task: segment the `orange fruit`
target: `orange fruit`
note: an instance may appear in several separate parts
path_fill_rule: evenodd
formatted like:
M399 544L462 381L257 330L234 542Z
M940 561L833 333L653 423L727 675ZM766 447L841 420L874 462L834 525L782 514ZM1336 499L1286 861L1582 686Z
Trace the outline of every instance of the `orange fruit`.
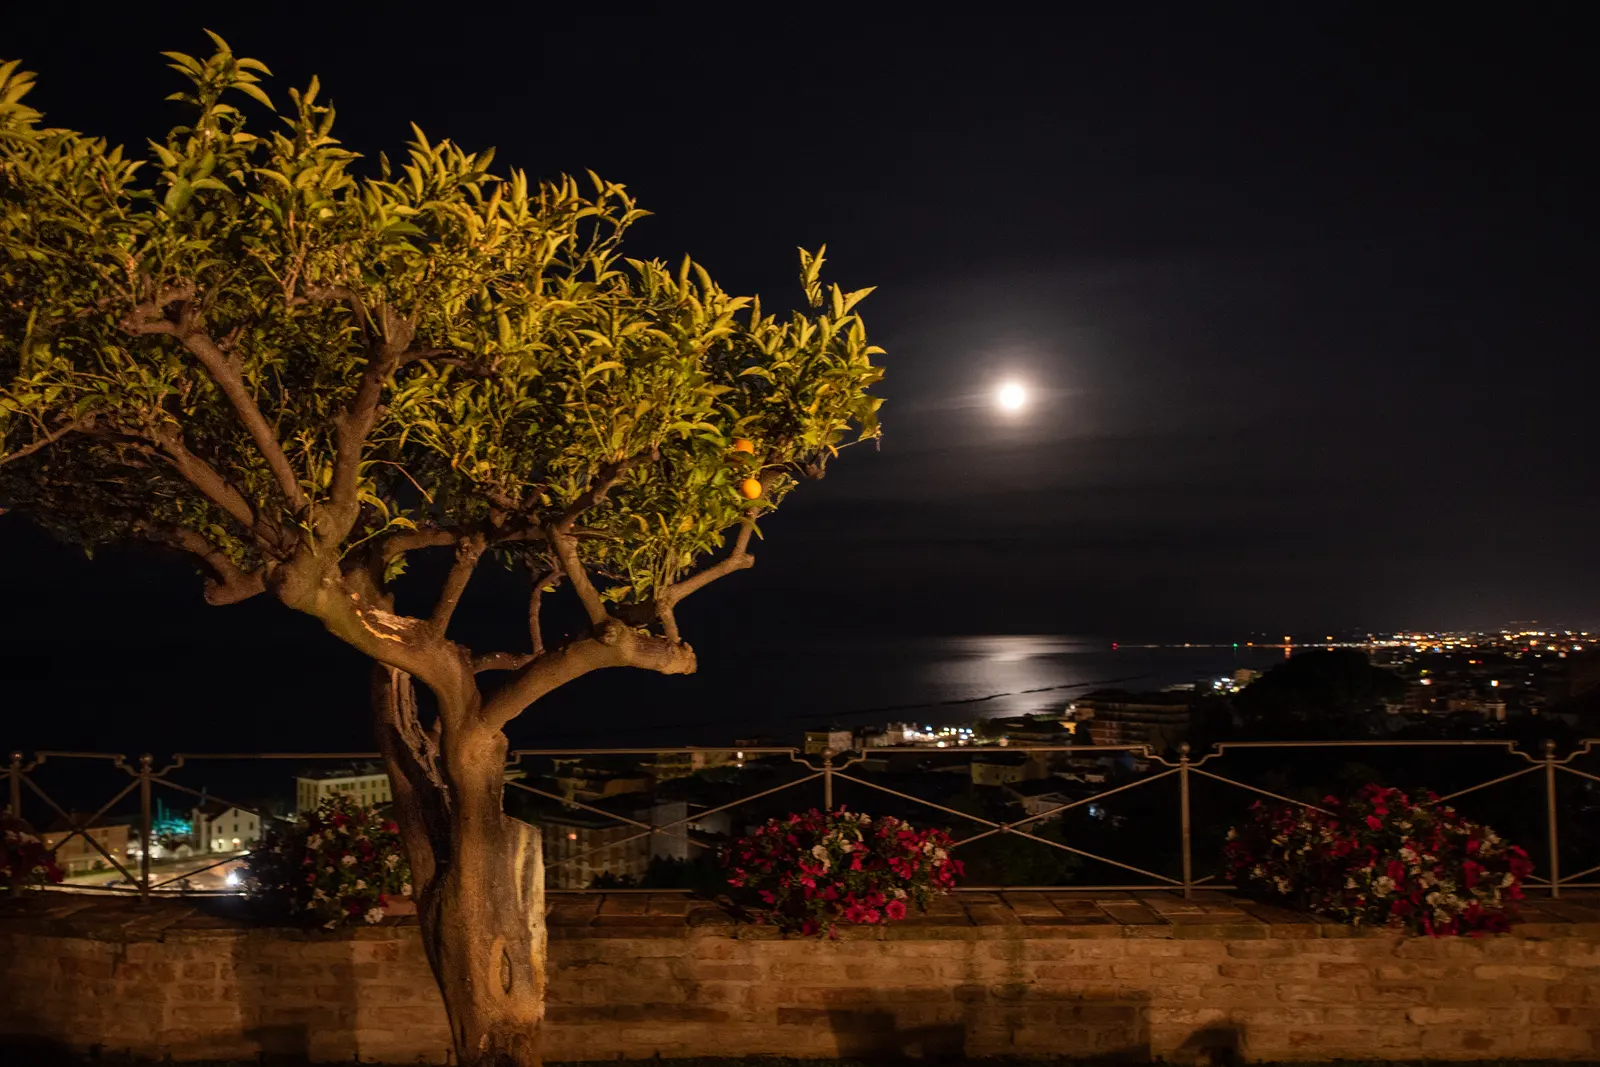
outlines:
M756 499L762 495L762 486L760 481L755 478L746 478L740 484L740 490L744 497L748 499Z
M754 445L749 439L739 438L733 441L731 447L733 452L749 454L754 454Z

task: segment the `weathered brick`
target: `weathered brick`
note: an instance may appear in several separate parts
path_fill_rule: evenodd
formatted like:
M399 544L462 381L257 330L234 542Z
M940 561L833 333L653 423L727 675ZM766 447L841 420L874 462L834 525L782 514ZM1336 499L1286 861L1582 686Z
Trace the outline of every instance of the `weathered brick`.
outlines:
M1473 977L1488 981L1499 981L1518 978L1543 979L1550 981L1556 981L1566 977L1568 970L1565 966L1545 965L1518 965L1486 964L1473 967Z
M1428 1002L1430 995L1430 986L1413 982L1370 982L1357 985L1359 999L1364 1001L1397 1004L1422 1004Z
M1071 982L1104 981L1114 977L1112 966L1108 963L1086 963L1038 963L1031 967L1032 974L1038 979L1048 981L1067 981Z
M1500 1008L1419 1006L1409 1009L1408 1016L1411 1021L1420 1025L1463 1024L1476 1027L1493 1025L1512 1026L1526 1022L1528 1011L1524 1008Z
M1237 958L1250 959L1285 958L1294 956L1297 952L1297 942L1271 939L1258 941L1235 941L1227 943L1226 948L1229 955Z
M1279 1000L1289 1003L1350 1003L1357 999L1358 993L1355 988L1331 983L1278 983L1276 987Z
M836 943L778 936L772 929L700 924L717 909L661 893L607 911L609 925L553 922L546 1055L550 1060L664 1056L1121 1056L1142 1059L1193 1059L1196 1034L1236 1029L1252 1059L1589 1058L1600 1028L1600 929L1551 915L1522 934L1476 940L1403 938L1390 931L1353 931L1206 899L1193 902L1110 894L1105 904L1071 895L951 898L918 924L853 929ZM324 1061L445 1062L448 1028L414 926L364 928L347 936L243 929L206 916L164 926L156 904L149 937L120 921L116 944L54 926L25 929L0 912L0 1029L48 1028L40 1035L82 1049L92 1042L145 1055L253 1060L262 1052L303 1050ZM967 907L1006 909L1024 921L969 925ZM599 916L597 897L553 897L551 905Z

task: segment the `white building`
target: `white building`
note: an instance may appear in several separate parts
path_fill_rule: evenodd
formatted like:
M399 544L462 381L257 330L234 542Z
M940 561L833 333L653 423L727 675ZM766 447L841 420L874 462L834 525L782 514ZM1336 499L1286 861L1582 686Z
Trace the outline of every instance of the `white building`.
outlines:
M261 819L256 813L217 802L211 802L193 810L193 834L197 850L201 852L234 852L249 849L261 839Z
M338 794L349 795L360 804L368 807L389 802L393 799L388 775L374 766L321 769L296 778L296 813L302 813L316 809L325 799Z
M836 726L831 726L823 729L806 730L804 748L805 754L820 754L829 751L837 754L853 750L855 746L854 731Z

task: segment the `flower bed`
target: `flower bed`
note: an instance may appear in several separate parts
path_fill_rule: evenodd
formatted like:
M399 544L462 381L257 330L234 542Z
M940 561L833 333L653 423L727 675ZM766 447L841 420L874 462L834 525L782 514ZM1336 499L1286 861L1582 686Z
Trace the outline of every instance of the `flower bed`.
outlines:
M816 809L770 821L728 849L724 856L731 886L744 890L760 921L768 921L791 933L832 935L836 924L880 924L904 918L912 905L924 910L933 896L950 890L962 873L962 863L950 856L951 840L941 829L919 830L891 816L877 819L841 808L827 813Z
M248 894L272 910L317 922L327 929L350 923L375 923L383 919L397 902L409 903L412 890L409 871L394 822L378 809L365 807L345 795L335 795L291 823L280 823L269 827L263 844L249 857L245 882Z
M1252 821L1229 832L1224 864L1230 882L1332 919L1357 925L1389 925L1432 936L1505 931L1515 917L1516 901L1523 897L1522 880L1533 868L1525 853L1482 824L1471 822L1426 791L1413 798L1399 790L1369 784L1348 801L1325 797L1324 810L1296 805L1252 804Z

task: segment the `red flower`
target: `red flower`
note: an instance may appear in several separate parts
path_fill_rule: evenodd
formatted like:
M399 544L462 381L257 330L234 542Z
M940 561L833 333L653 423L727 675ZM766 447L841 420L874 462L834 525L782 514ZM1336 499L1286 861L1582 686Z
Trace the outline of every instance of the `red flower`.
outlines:
M1224 850L1226 876L1242 886L1256 885L1269 896L1287 896L1298 906L1333 919L1353 923L1393 924L1436 936L1488 932L1509 927L1515 902L1524 893L1520 882L1532 869L1522 850L1499 841L1485 827L1469 822L1425 791L1409 796L1395 788L1366 786L1346 802L1326 798L1331 814L1288 805L1269 807L1253 804L1251 820L1235 830ZM1424 899L1436 885L1444 895L1429 904ZM1375 886L1380 871L1390 885Z
M729 869L730 885L748 891L752 902L759 902L760 916L789 932L833 934L838 923L880 924L905 916L910 900L925 901L929 895L950 889L962 867L954 860L933 861L932 850L953 847L949 835L939 830L920 830L892 817L868 821L841 808L830 812L812 811L775 820L723 851L723 862ZM818 861L813 853L820 844L835 856L848 856L848 863ZM748 855L759 857L749 865L734 861Z

